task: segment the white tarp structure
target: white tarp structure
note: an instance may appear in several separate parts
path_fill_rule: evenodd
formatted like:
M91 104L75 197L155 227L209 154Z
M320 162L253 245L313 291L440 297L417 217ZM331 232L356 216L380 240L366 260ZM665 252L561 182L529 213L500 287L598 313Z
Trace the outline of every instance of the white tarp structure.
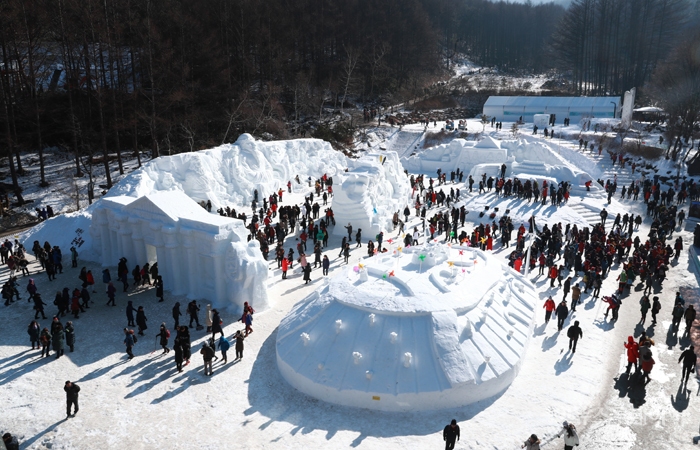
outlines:
M395 212L401 212L408 202L410 193L410 184L401 164L396 152L390 151L385 153L369 153L356 160L348 159L348 172L344 174L345 180L334 190L333 209L337 225L333 230L335 234L347 234L344 226L348 223L352 224L353 230L362 229L362 234L373 240L375 235L382 231L393 230L392 217Z
M494 118L498 121L515 122L521 118L525 122L532 123L535 114L556 114L556 124L562 124L564 118L570 118L573 124L585 118L614 118L615 109L620 107L620 97L553 97L503 96L490 96L485 103L483 110L484 115Z
M296 389L318 399L343 405L390 411L420 411L463 406L497 395L510 385L518 373L532 333L538 297L531 283L524 277L505 266L492 255L476 249L431 242L425 245L407 248L365 261L366 266L349 267L331 279L329 283L296 305L282 321L277 332L277 364L283 377Z
M120 257L126 257L130 269L137 265L158 262L159 272L163 277L166 290L195 299L206 299L217 307L228 307L241 313L244 301L248 301L257 310L267 309L268 303L266 285L268 270L256 240L246 241L248 233L242 221L209 213L181 191L154 192L138 198L122 196L103 198L93 211L90 231L93 241L93 249L99 256L103 266L116 265Z

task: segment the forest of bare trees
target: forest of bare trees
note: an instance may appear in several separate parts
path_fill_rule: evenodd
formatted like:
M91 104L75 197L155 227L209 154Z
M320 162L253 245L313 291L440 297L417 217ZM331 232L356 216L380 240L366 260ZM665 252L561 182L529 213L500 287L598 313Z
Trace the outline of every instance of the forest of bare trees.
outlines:
M297 0L293 1L213 0L198 2L171 0L0 0L0 157L7 162L14 181L23 171L21 153L28 150L39 152L42 185L46 185L42 149L56 145L72 155L75 174L91 176L94 163L124 171L122 155L160 155L201 149L235 140L241 132L289 138L310 131L306 120L322 121L329 109L341 111L354 106L390 105L425 94L425 87L448 76L453 59L466 55L479 64L508 72L544 72L554 68L569 74L576 94L616 93L649 80L656 66L672 52L693 20L697 23L699 0L574 0L568 11L556 4L507 3L482 0ZM108 169L106 186L113 184Z

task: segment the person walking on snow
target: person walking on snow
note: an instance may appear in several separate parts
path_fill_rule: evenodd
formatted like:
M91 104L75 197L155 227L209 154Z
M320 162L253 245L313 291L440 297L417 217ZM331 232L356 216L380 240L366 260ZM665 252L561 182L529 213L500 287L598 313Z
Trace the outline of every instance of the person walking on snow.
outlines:
M569 310L566 301L562 300L555 310L555 314L557 317L557 323L558 331L562 331L564 323L569 314Z
M635 368L635 373L638 372L639 345L635 341L633 336L628 336L628 342L623 344L626 349L627 359L628 362L627 367L625 374L629 374L632 364Z
M644 324L646 319L646 315L651 306L649 299L647 295L643 295L641 299L640 300L640 306L641 318L639 323L643 325Z
M147 318L145 315L144 307L140 306L139 305L136 316L136 321L138 328L138 334L142 336L145 334L143 333L147 328L147 323L146 325Z
M128 303L126 310L126 315L128 322L127 326L136 326L134 322L134 313L137 309L133 307L133 301L129 300Z
M176 302L172 309L172 315L175 323L173 329L176 330L179 328L179 317L183 315L180 311L180 303Z
M222 334L219 339L218 346L221 351L222 355L222 363L225 364L227 363L227 352L230 348L230 344L223 334Z
M540 441L537 436L538 435L532 434L524 443L521 447L527 450L540 450Z
M193 328L192 327L193 320L196 324L198 330L200 328L200 324L198 318L198 311L200 311L200 307L197 304L195 300L192 300L188 305L187 309L187 313L190 315L189 328Z
M168 347L168 341L170 336L170 332L171 331L167 330L165 322L163 322L160 327L160 331L159 332L156 336L156 338L160 337L160 344L163 349L163 354L167 354L170 350Z
M575 426L572 424L570 424L566 421L564 421L562 430L557 434L557 439L563 435L564 435L564 450L572 450L574 446L579 446L579 438L577 434Z
M70 381L66 381L64 387L64 391L66 392L67 408L67 417L74 417L79 410L79 404L78 404L80 388L77 384L73 383ZM71 407L73 407L73 414L71 414Z
M200 351L203 357L204 367L204 374L211 376L213 373L212 364L212 360L219 358L215 354L215 350L211 347L205 342L204 342Z
M124 332L125 336L124 343L126 347L126 352L130 361L134 356L132 351L134 344L135 346L136 340L133 330L129 330L128 328L124 328Z
M656 323L656 315L660 312L661 306L658 296L654 296L653 299L653 304L651 309L652 317L652 323L650 324L655 325Z
M689 348L682 352L679 358L678 363L683 362L681 382L687 384L690 374L696 372L697 357L694 351L694 347L692 344Z
M569 339L569 349L574 353L576 352L576 348L578 339L583 337L582 330L579 325L579 321L574 321L574 325L570 326L567 332L567 336Z
M551 296L545 301L543 308L546 310L545 317L545 323L546 325L549 321L556 306Z
M443 431L443 439L446 443L445 450L451 450L455 448L456 441L458 441L460 437L460 430L459 425L457 425L456 419L452 419L451 423L446 426Z
M238 330L234 336L236 340L235 346L236 356L236 360L238 360L242 359L243 355L244 345L244 340L246 336L239 330Z

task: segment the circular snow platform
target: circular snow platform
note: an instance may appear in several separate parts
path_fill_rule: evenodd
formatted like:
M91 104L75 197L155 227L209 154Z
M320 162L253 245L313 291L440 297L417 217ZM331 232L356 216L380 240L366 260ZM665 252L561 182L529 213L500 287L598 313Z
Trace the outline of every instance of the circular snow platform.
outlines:
M538 297L531 283L490 254L471 248L431 242L426 245L404 248L389 243L389 250L341 272L323 286L296 305L279 326L276 345L278 367L283 377L299 391L321 400L342 405L389 411L430 410L459 407L497 395L508 387L517 375L530 339Z

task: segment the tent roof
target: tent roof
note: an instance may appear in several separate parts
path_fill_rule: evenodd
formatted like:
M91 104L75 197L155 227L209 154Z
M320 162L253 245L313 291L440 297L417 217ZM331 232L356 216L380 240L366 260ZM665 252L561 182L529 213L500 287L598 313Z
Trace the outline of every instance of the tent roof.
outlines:
M567 108L589 108L593 107L598 108L609 108L613 106L609 102L615 102L619 107L620 103L620 97L553 97L531 96L490 96L485 103L485 107L496 107L500 106L515 107L546 108L554 108L558 107Z

